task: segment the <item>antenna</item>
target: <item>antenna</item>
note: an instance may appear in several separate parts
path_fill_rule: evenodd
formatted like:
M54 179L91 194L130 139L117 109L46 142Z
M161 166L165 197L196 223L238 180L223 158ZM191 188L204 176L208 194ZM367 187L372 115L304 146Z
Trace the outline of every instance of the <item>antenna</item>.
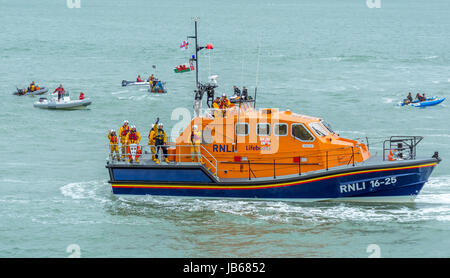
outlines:
M261 45L259 41L258 52L257 64L256 75L256 80L255 91L254 104L254 108L256 108L256 104L257 88L258 84L259 70L260 57L260 53Z

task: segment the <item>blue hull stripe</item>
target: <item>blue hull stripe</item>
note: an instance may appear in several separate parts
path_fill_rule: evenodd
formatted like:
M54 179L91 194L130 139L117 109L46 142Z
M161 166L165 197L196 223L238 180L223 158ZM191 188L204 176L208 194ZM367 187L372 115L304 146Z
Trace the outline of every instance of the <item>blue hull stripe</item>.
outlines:
M338 175L325 175L320 178L291 182L287 184L279 183L261 186L253 186L244 184L233 186L216 184L202 185L158 184L147 183L143 184L137 181L125 183L115 183L112 180L113 193L118 194L148 195L202 197L223 198L253 198L276 199L302 199L306 198L317 199L326 199L356 197L394 196L417 195L430 175L436 164L436 163L424 165L389 169L383 169L342 174Z

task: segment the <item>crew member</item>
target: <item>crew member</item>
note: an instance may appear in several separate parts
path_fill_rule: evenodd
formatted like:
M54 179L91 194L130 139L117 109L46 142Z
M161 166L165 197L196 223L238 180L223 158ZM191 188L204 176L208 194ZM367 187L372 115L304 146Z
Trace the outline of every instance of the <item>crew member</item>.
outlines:
M212 105L212 106L214 110L214 117L216 118L221 116L223 114L220 111L220 99L218 96L214 101Z
M165 158L165 162L169 164L169 161L167 157L167 145L166 147L167 139L166 133L163 129L163 124L159 122L158 129L153 135L152 139L154 143L155 149L156 147L156 152L155 154L156 158L155 162L159 165L159 154L161 148L163 152L163 158Z
M389 161L401 160L405 159L403 157L403 152L402 152L404 149L402 143L398 143L397 145L397 149L392 150L391 148L389 155L388 156Z
M140 75L139 74L136 80L138 82L143 82L143 81Z
M190 139L191 147L190 146L191 155L191 159L193 163L195 161L195 157L197 157L197 162L198 162L202 163L200 147L202 135L201 136L201 132L198 128L197 125L193 125Z
M155 142L155 137L158 131L158 125L159 117L156 122L153 126L153 127L150 131L148 137L148 145L149 145L152 152L152 160L156 162L156 156L155 158L156 153Z
M82 92L80 92L79 100L84 100L85 96L84 98L84 93Z
M61 83L58 88L57 87L53 93L57 92L58 94L58 101L60 101L60 100L63 96L65 92L64 88L63 87Z
M141 149L139 145L139 143L141 139L140 133L137 131L135 126L133 125L130 130L127 136L127 152L129 159L129 163L133 162L133 158L131 154L130 144L134 144L138 145L136 150L135 161L135 162L139 162L139 158L141 153Z
M225 93L224 92L220 101L219 108L222 109L222 112L224 118L226 114L226 109L228 109L229 108L231 104L228 98L227 98Z
M117 134L116 134L115 130L112 129L108 134L109 143L110 149L110 155L113 160L114 160L114 158L120 161L120 157L119 150ZM114 157L114 153L116 153L116 154Z
M127 137L130 130L130 128L128 124L129 123L126 119L123 124L120 128L119 131L119 135L121 146L121 151L122 155L121 158L124 159L125 157L127 141Z

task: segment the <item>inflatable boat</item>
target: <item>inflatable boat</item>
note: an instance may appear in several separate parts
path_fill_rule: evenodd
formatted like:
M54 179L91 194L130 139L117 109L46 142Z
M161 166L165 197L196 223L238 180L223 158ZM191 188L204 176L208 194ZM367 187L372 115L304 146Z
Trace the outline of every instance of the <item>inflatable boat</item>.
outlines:
M400 106L407 106L420 107L433 106L438 104L444 101L445 99L446 98L431 97L433 98L428 98L424 101L420 102L421 101L416 100L408 104L404 104L406 103L404 102L399 103Z
M146 85L147 87L149 84L149 82L147 81L138 82L136 81L130 81L124 80L123 79L122 84L123 87L128 86L133 86L137 85L140 86Z
M76 109L81 109L85 108L92 103L90 99L86 98L81 100L77 99L78 100L71 100L69 96L65 96L60 100L59 101L55 98L48 99L44 97L41 97L38 101L34 103L34 107L45 109L63 109L67 110Z
M24 92L24 89L18 89L17 87L17 91L12 94L16 95L27 95L31 96L44 94L44 93L48 92L49 89L45 87L43 87L38 90L34 91L28 91Z

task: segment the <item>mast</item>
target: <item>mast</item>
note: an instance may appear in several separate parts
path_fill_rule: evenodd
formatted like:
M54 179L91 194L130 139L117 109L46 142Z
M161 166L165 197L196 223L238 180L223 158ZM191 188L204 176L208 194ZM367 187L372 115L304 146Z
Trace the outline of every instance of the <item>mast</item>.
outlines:
M198 51L202 49L204 47L199 48L198 45L198 35L197 26L198 18L194 18L195 28L195 36L188 36L188 38L192 38L195 39L195 56L193 59L196 63L196 86L197 90L199 89L198 74Z

